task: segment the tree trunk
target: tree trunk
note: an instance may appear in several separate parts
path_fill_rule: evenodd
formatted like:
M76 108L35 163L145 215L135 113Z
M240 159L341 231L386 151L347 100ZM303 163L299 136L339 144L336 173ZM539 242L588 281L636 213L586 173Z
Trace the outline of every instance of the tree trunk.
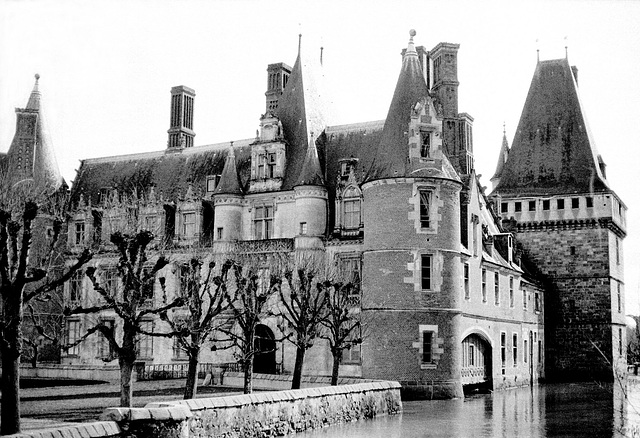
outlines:
M20 408L19 385L20 358L18 353L11 348L2 348L2 370L1 387L2 391L1 406L0 435L8 435L20 432Z
M133 392L132 375L134 365L134 361L128 360L121 358L120 361L121 388L120 403L120 407L132 407L132 394Z
M291 389L300 389L301 385L301 380L303 368L304 358L306 350L302 348L298 347L296 351L296 358L293 376L292 385Z
M199 360L198 359L199 353L199 349L196 351L190 351L189 356L189 360L187 378L186 382L184 395L184 399L191 399L195 398L197 391L198 369Z
M339 372L339 367L340 363L341 355L339 351L335 351L337 352L332 352L333 360L332 374L331 381L331 386L337 386L338 382Z

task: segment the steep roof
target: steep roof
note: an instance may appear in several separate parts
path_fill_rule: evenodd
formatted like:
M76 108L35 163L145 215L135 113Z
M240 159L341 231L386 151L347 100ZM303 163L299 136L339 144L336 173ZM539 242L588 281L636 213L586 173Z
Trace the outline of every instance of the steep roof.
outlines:
M506 129L503 133L503 138L498 160L496 167L496 170L494 174L491 179L492 180L500 178L507 158L510 150L507 139L506 134Z
M238 175L238 171L236 165L235 152L232 145L230 145L220 179L220 181L214 192L216 194L229 194L242 195L243 193Z
M416 31L411 31L408 46L403 56L401 69L382 133L381 140L377 150L370 178L372 179L392 177L406 175L406 163L409 156L409 150L407 132L412 110L415 104L422 99L429 96L428 89L414 44L413 39Z
M14 183L25 181L33 181L37 186L58 189L64 182L59 170L53 147L46 126L44 112L41 105L41 94L39 90L39 80L40 76L36 73L34 86L25 109L16 109L17 121L15 134L5 160L8 166L8 177Z
M304 56L299 48L298 55L293 68L278 104L275 114L280 120L283 126L284 136L287 143L287 162L282 189L289 190L296 184L305 159L311 133L318 137L324 130L326 126L324 117L325 109L319 62L313 58Z
M311 185L324 186L324 180L314 138L311 136L308 146L306 157L299 175L296 185Z
M576 80L567 59L538 62L516 133L510 150L508 159L503 168L500 181L493 192L505 195L550 195L568 193L582 193L608 190L607 184L598 164L598 156L594 142L590 133L578 93Z

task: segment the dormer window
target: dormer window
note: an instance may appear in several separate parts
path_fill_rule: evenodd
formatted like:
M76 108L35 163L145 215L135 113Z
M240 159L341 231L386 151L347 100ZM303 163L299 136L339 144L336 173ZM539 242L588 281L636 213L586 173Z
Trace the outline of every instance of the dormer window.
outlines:
M79 221L75 222L75 233L74 244L76 245L80 245L84 244L85 240L85 222L83 221Z
M341 159L339 163L340 165L340 177L344 179L348 178L353 170L355 175L355 173L357 162L358 164L358 158Z
M266 178L272 178L275 176L276 162L276 154L274 153L268 153L266 156Z
M193 211L189 213L183 213L183 227L182 231L183 237L194 237L196 233L196 215Z
M420 138L421 142L420 149L420 158L429 158L431 150L431 132L420 130Z
M216 190L215 189L219 183L220 179L220 175L208 175L206 181L206 189L207 193L212 193Z

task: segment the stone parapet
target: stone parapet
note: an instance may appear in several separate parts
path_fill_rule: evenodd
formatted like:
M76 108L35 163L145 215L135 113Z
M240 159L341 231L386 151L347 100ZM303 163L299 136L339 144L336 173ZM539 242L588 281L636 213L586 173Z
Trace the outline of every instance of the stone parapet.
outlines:
M120 426L114 421L99 421L97 422L85 423L53 428L31 430L16 434L10 435L6 437L19 438L99 438L106 438L122 436Z

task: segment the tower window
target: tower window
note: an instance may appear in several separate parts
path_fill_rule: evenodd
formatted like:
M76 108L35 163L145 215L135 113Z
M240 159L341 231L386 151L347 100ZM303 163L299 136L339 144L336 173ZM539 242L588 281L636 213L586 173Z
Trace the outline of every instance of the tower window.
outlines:
M423 158L429 158L430 156L431 142L431 133L427 131L420 131L421 142L420 153L420 157Z
M536 201L529 201L529 211L535 211L536 209Z
M422 334L422 363L432 363L433 361L432 349L433 349L433 332L423 331Z
M572 204L572 208L574 209L578 209L579 207L579 198L572 198L571 200Z
M419 191L420 201L420 228L430 228L430 204L431 192L423 190Z
M421 255L421 289L426 290L430 290L432 285L432 255Z
M217 240L222 240L223 238L223 227L218 227L217 230L216 237L217 235Z
M543 200L543 210L547 211L550 210L550 200Z
M465 262L464 267L464 294L466 300L470 299L470 293L469 264Z
M564 199L558 199L557 202L557 209L559 210L563 210L564 208Z
M300 222L300 235L306 235L307 233L308 228L307 226L307 222Z

